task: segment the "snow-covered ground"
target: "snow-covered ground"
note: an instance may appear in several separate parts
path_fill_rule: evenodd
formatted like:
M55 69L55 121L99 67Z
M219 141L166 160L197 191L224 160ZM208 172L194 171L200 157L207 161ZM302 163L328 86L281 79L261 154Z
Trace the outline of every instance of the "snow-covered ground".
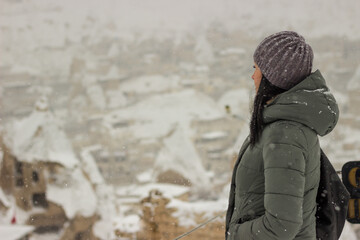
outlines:
M0 228L1 238L4 240L13 240L22 238L33 231L34 229L34 227L25 225L24 226L16 225L1 225Z

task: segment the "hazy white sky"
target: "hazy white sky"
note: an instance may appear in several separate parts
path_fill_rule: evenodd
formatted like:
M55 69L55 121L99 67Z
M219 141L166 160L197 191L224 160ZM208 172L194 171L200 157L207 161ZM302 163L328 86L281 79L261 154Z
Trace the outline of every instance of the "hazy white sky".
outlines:
M113 22L120 31L130 31L137 30L141 32L164 31L181 31L185 30L198 31L206 28L209 22L216 20L223 23L228 28L238 28L258 36L262 36L277 31L288 29L301 32L305 37L309 36L314 37L328 35L346 36L352 39L360 39L360 0L354 0L339 1L335 0L304 0L300 1L278 0L271 1L265 0L148 0L78 0L74 1L68 0L61 1L49 0L10 1L6 0L0 0L0 26L20 24L24 21L30 23L44 18L51 19L55 22L66 22L74 25L83 23L88 15L101 22Z

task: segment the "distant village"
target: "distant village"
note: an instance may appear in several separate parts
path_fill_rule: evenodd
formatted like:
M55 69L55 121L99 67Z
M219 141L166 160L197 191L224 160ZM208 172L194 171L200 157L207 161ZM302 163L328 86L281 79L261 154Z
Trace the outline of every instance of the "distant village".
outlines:
M55 239L151 239L172 239L213 217L219 216L214 222L184 239L224 239L224 212L227 206L228 188L232 167L241 144L247 135L252 100L254 96L252 78L252 54L258 40L241 31L228 32L218 23L214 23L203 33L186 35L179 39L172 36L160 38L135 36L119 37L103 34L115 28L110 24L102 27L97 38L85 35L78 43L67 40L58 45L33 49L19 65L9 61L0 65L1 130L0 135L0 229L4 224L20 225L23 239L48 234ZM360 148L360 59L360 42L338 37L309 39L315 53L314 69L320 69L339 103L341 114L337 129L321 143L338 170L346 161L359 160ZM83 25L90 26L94 20L90 18ZM7 49L9 55L15 49Z

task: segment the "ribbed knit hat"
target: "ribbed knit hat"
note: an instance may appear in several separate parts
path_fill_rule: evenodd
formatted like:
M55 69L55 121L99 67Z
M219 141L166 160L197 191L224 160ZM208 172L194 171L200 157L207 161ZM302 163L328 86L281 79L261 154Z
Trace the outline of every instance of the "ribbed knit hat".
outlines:
M311 73L313 60L313 51L309 44L306 43L304 38L296 32L290 31L283 31L271 35L265 38L256 49L253 57L255 62L259 67L263 75L275 86L288 90L303 80Z

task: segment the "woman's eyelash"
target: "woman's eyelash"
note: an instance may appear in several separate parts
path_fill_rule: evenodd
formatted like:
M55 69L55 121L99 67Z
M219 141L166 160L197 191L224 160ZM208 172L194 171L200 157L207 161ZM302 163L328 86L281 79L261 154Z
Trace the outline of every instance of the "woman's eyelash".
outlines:
M253 68L256 68L254 64Z

